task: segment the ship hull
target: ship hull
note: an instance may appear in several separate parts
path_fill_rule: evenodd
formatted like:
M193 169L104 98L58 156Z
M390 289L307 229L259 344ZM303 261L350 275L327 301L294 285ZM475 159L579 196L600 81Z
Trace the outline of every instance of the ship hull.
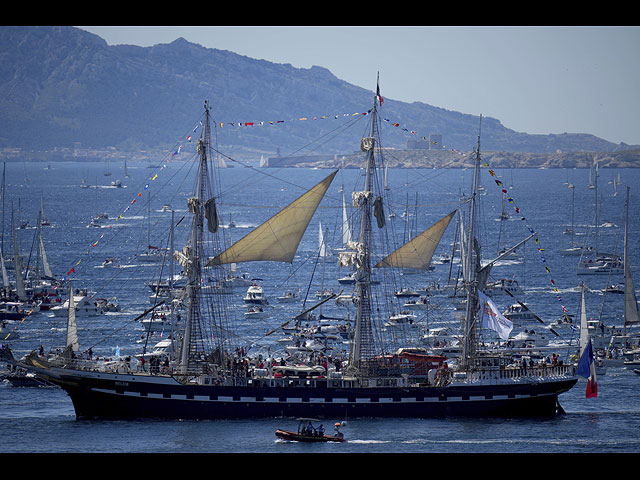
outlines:
M328 387L324 381L318 386L243 386L185 385L170 377L156 376L127 375L81 372L76 374L70 373L42 374L49 381L58 385L66 391L73 403L77 418L152 418L175 419L211 419L293 417L338 418L373 417L422 418L456 416L540 417L558 415L558 395L570 389L577 382L575 378L535 383L517 383L502 385L459 384L442 387L408 387L346 388Z

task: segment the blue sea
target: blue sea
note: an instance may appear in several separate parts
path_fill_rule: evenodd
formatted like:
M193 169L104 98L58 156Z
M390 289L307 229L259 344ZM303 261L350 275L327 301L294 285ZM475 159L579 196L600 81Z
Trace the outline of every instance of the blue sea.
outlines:
M324 421L327 432L337 420L347 441L342 444L301 444L275 439L276 428L296 429L296 419L283 418L213 421L102 421L76 420L70 398L57 387L17 387L0 383L0 453L635 453L640 451L640 377L630 369L609 367L598 379L598 398L585 398L585 380L559 398L566 414L550 419L447 418L443 419L338 419ZM154 266L135 263L133 254L148 244L167 247L172 208L176 224L187 212L186 203L192 189L194 168L186 161L159 163L128 162L126 179L123 166L108 162L7 162L3 229L5 250L12 252L10 229L12 213L17 226L21 254L33 265L35 256L34 229L41 206L48 224L41 229L49 263L57 278L72 278L74 288L86 288L104 298L117 298L121 311L77 321L81 349L91 347L96 355L132 355L141 351L144 334L141 325L130 320L150 306L147 282L158 274ZM525 302L548 324L563 316L563 307L578 318L581 279L591 288L586 297L589 318L602 318L607 325L622 325L622 295L602 295L602 289L623 279L603 276L578 277L575 269L578 257L560 256L559 249L569 246L570 237L562 232L573 223L579 242L594 234L595 190L588 188L588 169L495 169L495 178L482 168L483 258L492 259L500 248L513 245L535 231L539 242L526 242L521 260L500 262L492 271L495 278L516 278L525 292ZM319 230L324 230L330 251L339 247L343 189L348 203L353 190L358 188L359 169L343 169L338 173L308 229L292 264L252 263L237 266L240 272L262 279L266 295L272 299L267 319L246 321L242 315L244 288L229 296L229 309L242 343L271 352L277 348L276 335L264 335L302 310L302 304L280 305L274 299L286 289L300 289L310 306L320 285L339 291L338 278L348 273L338 269L335 253L322 263L317 257ZM227 242L237 240L331 173L325 169L259 169L255 163L247 167L239 164L216 173L221 192L218 202ZM386 221L389 235L397 242L430 226L457 207L461 195L469 194L472 170L448 169L390 169L387 212L397 214ZM640 195L640 170L600 168L598 185L599 209L598 241L601 250L623 252L625 186L631 185L630 256L633 276L640 280ZM40 311L11 326L14 330L6 341L18 357L41 345L47 348L64 344L64 320ZM437 261L441 253L450 253L456 227L452 222L434 257L434 270L424 275L406 275L400 280L413 287L446 282L450 267ZM184 221L175 228L175 248L182 248L189 222ZM110 219L102 228L88 227L93 216L106 212ZM430 325L451 322L450 314L429 313ZM339 316L349 315L328 302L324 315ZM506 190L504 208L511 217L506 222L496 220L503 207L502 188ZM118 257L119 268L102 267L105 258ZM122 181L122 188L110 185L114 180ZM410 342L411 332L401 334ZM619 174L623 184L615 184Z

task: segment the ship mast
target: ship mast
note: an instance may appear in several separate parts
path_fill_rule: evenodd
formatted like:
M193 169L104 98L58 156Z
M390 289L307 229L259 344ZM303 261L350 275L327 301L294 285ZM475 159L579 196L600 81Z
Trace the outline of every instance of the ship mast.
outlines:
M480 123L477 144L475 151L474 168L474 173L469 205L469 214L466 237L466 255L464 259L465 265L464 271L466 276L465 282L467 293L466 311L464 321L463 330L462 369L468 369L476 352L476 326L478 295L477 296L478 282L478 272L480 268L480 248L478 243L475 238L476 208L480 168L480 137L482 116L480 116Z
M368 371L365 359L373 358L373 333L371 301L371 258L372 208L374 204L372 188L372 178L375 167L374 149L375 145L374 135L377 110L377 102L380 97L376 95L373 107L370 113L371 117L370 135L361 139L361 150L366 153L366 173L364 191L357 194L361 216L361 222L358 242L361 247L355 280L355 297L357 301L357 310L354 325L353 341L351 346L349 364L349 370L355 374L365 375Z
M203 257L204 203L207 194L208 160L207 156L210 149L210 118L209 104L206 100L204 106L205 112L204 127L197 145L197 152L199 156L199 166L196 190L197 197L188 198L188 209L193 215L190 238L186 251L186 259L187 283L187 315L179 362L178 372L182 374L196 373L195 360L204 358L205 354L204 345L200 334L202 317L201 310L201 290L202 280L201 261Z

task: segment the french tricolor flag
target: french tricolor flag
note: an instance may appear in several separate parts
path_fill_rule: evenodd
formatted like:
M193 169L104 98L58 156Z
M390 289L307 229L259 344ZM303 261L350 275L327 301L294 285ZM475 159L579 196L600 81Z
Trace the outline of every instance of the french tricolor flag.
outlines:
M593 398L597 397L597 384L595 366L595 361L592 348L591 339L589 341L583 353L577 368L576 374L588 379L587 380L586 397L589 398Z

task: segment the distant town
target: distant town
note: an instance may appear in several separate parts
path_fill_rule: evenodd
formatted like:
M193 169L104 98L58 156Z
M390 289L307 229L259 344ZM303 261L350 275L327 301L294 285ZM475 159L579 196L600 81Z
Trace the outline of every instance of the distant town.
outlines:
M497 152L489 151L481 152L482 158L492 166L506 168L589 168L596 163L603 168L640 168L640 150L624 150L612 152L567 152L543 153ZM124 151L111 147L101 149L83 148L79 145L72 148L59 147L48 150L36 150L16 148L0 148L0 162L38 162L53 163L63 161L96 162L108 162L114 165L125 161L134 164L138 162L157 163L167 159L178 161L190 158L191 153L185 150L179 155L175 156L168 150L150 150ZM469 168L473 163L473 151L462 152L437 146L442 144L441 135L432 135L429 140L409 140L405 149L388 148L383 150L384 164L390 168ZM321 154L289 156L271 152L237 151L236 156L237 164L231 160L221 161L221 166L233 167L248 165L269 168L360 168L362 161L362 154L359 150L340 154Z

